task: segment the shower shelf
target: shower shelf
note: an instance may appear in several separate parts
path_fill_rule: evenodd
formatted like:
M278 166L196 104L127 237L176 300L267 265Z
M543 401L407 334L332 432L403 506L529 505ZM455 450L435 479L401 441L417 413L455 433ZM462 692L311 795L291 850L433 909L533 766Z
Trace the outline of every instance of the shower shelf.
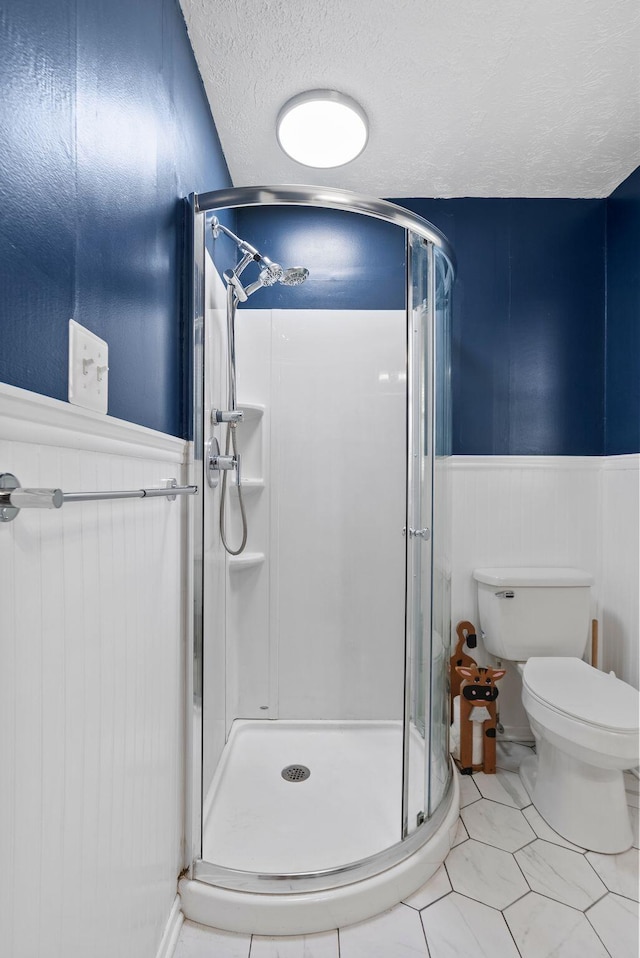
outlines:
M244 421L256 420L262 418L266 408L260 404L238 402L238 409L243 411L245 415Z
M243 553L237 556L229 556L228 563L229 567L229 571L242 571L257 567L265 563L265 557L264 553L257 553Z

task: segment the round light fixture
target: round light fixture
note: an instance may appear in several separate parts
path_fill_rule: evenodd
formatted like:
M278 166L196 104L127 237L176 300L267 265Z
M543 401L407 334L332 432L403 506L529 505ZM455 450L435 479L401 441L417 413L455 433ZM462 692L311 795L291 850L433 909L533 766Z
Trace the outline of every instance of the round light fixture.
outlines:
M368 124L366 115L361 107L350 97L332 90L315 90L299 94L290 99L280 111L277 121L277 136L279 144L286 154L299 163L313 168L329 168L341 166L355 159L364 149L368 136Z

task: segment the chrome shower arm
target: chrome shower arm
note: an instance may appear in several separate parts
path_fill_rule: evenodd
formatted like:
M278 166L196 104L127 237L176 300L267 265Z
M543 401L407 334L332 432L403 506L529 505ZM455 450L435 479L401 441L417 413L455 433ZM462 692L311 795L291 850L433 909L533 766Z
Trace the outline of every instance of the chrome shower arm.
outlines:
M213 216L211 224L211 228L214 239L217 239L220 232L222 232L234 241L239 247L242 243L242 240L229 229L220 222L217 217Z
M259 261L262 259L261 254L250 244L239 237L219 221L216 216L212 218L211 227L213 238L216 239L221 232L233 240L241 251L248 257L247 263L252 259Z

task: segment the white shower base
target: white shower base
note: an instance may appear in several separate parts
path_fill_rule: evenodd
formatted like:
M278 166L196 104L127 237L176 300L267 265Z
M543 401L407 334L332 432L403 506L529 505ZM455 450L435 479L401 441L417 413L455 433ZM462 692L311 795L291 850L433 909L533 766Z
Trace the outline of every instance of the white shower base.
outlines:
M203 819L203 860L228 868L265 875L303 873L336 868L376 855L401 841L402 731L400 722L346 722L235 721L205 804ZM257 893L249 873L246 891L223 888L202 881L183 879L180 884L183 911L189 919L228 930L270 935L312 933L365 919L396 903L424 883L444 860L456 832L459 800L456 782L445 817L435 834L407 858L374 874L339 887L299 893L289 884L290 893ZM411 769L410 815L423 808L422 769ZM291 764L303 764L312 770L308 780L293 783L283 780L281 770Z
M402 725L398 722L235 721L206 802L203 829L203 858L218 865L252 872L286 874L333 868L365 858L401 841ZM417 761L415 773L410 776L410 821L415 822L417 812L423 808ZM300 763L312 770L308 780L291 783L281 777L283 767ZM421 739L412 744L413 755L423 748Z

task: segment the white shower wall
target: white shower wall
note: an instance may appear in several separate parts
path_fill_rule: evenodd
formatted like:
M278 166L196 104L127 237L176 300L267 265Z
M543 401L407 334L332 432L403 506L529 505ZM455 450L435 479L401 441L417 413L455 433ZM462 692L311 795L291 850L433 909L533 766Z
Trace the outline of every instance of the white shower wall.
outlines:
M237 321L239 401L263 406L260 465L249 455L245 476L261 470L265 488L247 496L250 529L248 550L266 556L263 565L231 574L230 603L235 589L237 613L227 616L227 630L235 635L231 680L235 717L258 718L398 719L402 714L403 673L406 431L405 368L406 333L404 312L379 310L263 310L239 308ZM247 426L238 428L240 442Z
M176 877L182 866L184 686L184 540L186 501L149 500L67 503L60 511L24 510L13 522L0 525L0 756L0 954L17 958L154 958L176 893ZM65 491L122 489L161 485L169 477L184 482L184 441L0 384L0 471L14 472L24 486L60 487Z

